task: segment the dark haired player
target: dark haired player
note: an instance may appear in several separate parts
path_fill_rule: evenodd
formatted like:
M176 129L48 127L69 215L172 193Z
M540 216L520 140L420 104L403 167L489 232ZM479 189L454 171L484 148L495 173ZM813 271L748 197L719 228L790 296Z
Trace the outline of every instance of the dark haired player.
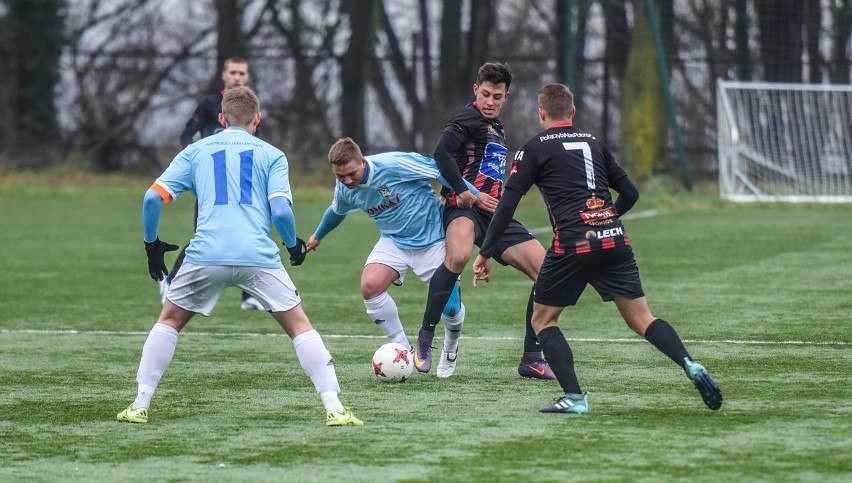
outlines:
M486 63L479 68L473 91L476 100L454 114L441 134L433 157L438 164L441 174L453 189L445 188L441 192L445 200L444 219L446 234L447 257L444 264L437 269L430 283L429 297L437 297L428 306L438 310L445 305L454 285L470 258L473 245L481 245L502 189L507 150L504 129L498 118L509 93L512 75L507 65L499 63ZM512 219L498 241L494 257L501 263L513 266L535 281L545 256L545 249L524 226ZM542 379L556 379L543 355L531 325L532 292L527 307L524 352L517 370L522 377ZM431 355L435 326L440 314L427 314L424 318L415 349L415 367L422 372L428 372L431 365ZM481 193L475 197L465 185L465 179ZM442 349L442 361L446 358L454 358L458 355ZM472 208L463 208L475 203Z
M522 196L536 183L544 199L554 231L554 238L535 285L532 323L545 354L565 394L540 412L579 414L588 413L588 395L582 392L575 372L573 355L567 340L557 326L558 318L564 307L575 305L587 284L591 284L605 301L613 301L629 327L682 367L712 411L722 406L722 393L703 366L693 361L673 327L651 313L641 285L639 273L630 244L620 219L638 200L639 192L606 147L594 137L572 126L575 110L572 92L563 84L548 84L540 91L538 115L544 131L530 139L515 156L512 173L473 266L475 282L490 279L490 258L495 255L500 234L506 229ZM620 194L612 203L610 187Z

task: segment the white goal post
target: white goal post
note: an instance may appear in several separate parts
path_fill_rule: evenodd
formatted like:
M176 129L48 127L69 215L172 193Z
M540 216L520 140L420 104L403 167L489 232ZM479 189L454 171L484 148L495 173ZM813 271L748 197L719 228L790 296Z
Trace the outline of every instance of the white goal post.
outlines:
M723 81L717 82L717 119L720 193L723 198L739 202L762 201L840 203L852 203L852 85L801 84Z

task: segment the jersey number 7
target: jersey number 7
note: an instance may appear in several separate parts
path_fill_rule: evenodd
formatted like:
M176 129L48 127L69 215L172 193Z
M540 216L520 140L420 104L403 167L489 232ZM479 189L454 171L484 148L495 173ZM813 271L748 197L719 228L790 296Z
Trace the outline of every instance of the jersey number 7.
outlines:
M590 147L587 142L563 142L563 146L566 151L572 151L577 150L581 151L584 161L586 175L587 189L594 190L596 186L594 168Z

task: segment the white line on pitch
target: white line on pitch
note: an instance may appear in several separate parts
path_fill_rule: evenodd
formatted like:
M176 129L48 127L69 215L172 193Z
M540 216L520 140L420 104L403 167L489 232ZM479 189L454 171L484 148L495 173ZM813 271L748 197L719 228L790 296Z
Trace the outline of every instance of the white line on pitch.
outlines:
M629 213L619 218L623 220L630 220L635 219L648 218L656 216L662 213L662 210L653 209L651 210L647 210ZM528 230L533 234L537 234L548 233L552 231L552 226L546 226L544 227L536 227Z
M773 341L769 340L744 340L724 339L720 340L700 339L684 339L685 343L699 343L745 345L766 345L841 346L852 346L852 341L814 341L792 340ZM117 331L95 330L47 329L0 329L1 334L86 335L137 336L147 335L148 331ZM286 337L285 333L270 333L266 334L258 333L226 332L220 333L197 331L189 331L182 334L186 336L242 337ZM569 341L600 343L644 343L646 339L638 338L600 338L568 337ZM321 334L325 338L356 339L385 339L384 335L330 334ZM469 336L463 337L472 340L512 341L521 340L521 337Z

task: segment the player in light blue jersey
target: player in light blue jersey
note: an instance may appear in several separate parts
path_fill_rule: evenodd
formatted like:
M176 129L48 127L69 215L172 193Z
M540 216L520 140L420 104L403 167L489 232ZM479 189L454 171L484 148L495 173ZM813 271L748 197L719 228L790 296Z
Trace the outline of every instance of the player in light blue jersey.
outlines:
M398 313L397 305L387 291L391 284L401 285L409 269L424 282L430 282L434 272L444 261L446 251L440 201L431 184L431 179L443 182L434 160L416 153L390 152L364 157L358 145L349 137L337 141L329 150L329 161L337 178L333 200L307 244L309 251L317 248L323 238L343 221L347 214L353 211L363 211L373 220L380 231L380 237L367 259L361 278L361 290L367 314L390 340L411 348ZM461 302L456 284L448 301L433 312L427 299L427 314L434 313L435 323L440 319L444 324L445 336L441 359L437 368L437 375L442 378L451 376L455 370L458 354L458 342L465 316L465 308ZM419 372L430 372L431 361L414 361Z
M179 248L158 239L158 228L162 206L186 191L193 191L198 201L198 223L195 235L187 248L184 262L172 279L161 314L145 342L137 374L138 392L135 402L116 416L120 422L143 423L148 422L148 407L161 377L170 364L176 348L179 333L197 312L209 317L224 287L237 286L255 297L292 339L300 364L312 381L325 407L327 426L362 426L362 422L343 406L338 397L340 388L330 354L303 310L298 292L282 264L277 244L270 237L272 223L284 241L293 266L303 263L307 251L304 241L296 237L287 160L282 151L253 136L261 117L257 96L248 87L237 87L225 93L219 118L226 130L187 146L146 193L142 209L145 246L150 276L157 281L168 275L163 258L164 253Z

